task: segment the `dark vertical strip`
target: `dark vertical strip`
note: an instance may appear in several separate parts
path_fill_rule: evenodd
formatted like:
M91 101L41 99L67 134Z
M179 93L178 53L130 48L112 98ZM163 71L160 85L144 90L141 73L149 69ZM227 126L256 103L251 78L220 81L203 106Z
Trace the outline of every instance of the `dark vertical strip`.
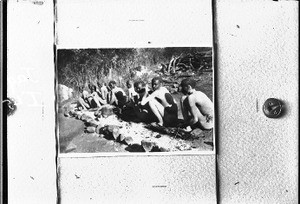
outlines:
M213 40L213 52L214 58L213 56L214 64L214 86L213 84L214 90L214 101L215 121L215 125L214 129L215 133L215 151L216 153L215 158L216 178L216 195L217 203L220 203L220 190L219 181L220 183L219 176L218 160L219 148L219 120L219 108L218 104L219 100L218 95L218 84L219 86L218 79L218 70L219 66L218 61L218 40L217 19L217 10L216 6L217 4L216 0L212 0L212 18Z
M1 151L3 166L1 169L2 173L2 187L3 193L2 191L3 198L2 202L7 204L8 200L8 170L7 149L7 121L8 109L5 108L6 103L3 103L3 99L7 99L7 1L1 1L1 32L2 38L1 47L1 57L2 61L1 68L2 68L1 75L1 80L2 84L1 85L2 89L1 93L2 97L1 104L1 111L0 111L3 115L1 116L2 126L3 130L1 130L2 134L2 148L1 146L2 152Z
M56 150L55 154L56 172L56 185L57 195L56 202L57 204L61 203L60 196L60 184L59 179L60 181L59 163L58 154L59 148L58 131L57 110L58 112L57 101L57 50L56 46L57 38L56 31L57 15L57 11L56 7L57 3L56 0L53 0L53 43L54 63L54 90L55 98L54 102L55 116L55 142L56 142L55 146Z

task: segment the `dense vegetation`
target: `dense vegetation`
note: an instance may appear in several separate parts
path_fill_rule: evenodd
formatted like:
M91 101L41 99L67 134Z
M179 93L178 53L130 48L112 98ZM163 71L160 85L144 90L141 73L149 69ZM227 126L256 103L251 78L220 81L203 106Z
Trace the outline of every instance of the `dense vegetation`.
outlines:
M112 79L118 82L119 86L123 87L128 79L141 79L147 82L151 81L151 76L155 75L172 76L191 72L196 73L200 73L205 70L212 70L212 48L185 48L173 47L171 48L148 48L114 49L80 49L64 50L62 49L57 51L57 72L58 82L76 90L82 86L87 87L88 83L107 82ZM152 71L153 74L145 73L139 77L135 74L143 68L145 68Z

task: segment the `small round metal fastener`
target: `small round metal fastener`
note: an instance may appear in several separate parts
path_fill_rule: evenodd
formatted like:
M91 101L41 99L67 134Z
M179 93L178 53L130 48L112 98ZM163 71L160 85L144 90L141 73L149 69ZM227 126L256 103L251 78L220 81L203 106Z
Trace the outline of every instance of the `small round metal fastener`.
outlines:
M277 99L273 98L268 98L263 105L263 111L265 115L269 118L276 118L280 117L282 113L283 105L281 101Z
M7 116L13 115L17 108L16 104L14 99L10 98L8 98L5 100L1 102L4 104L4 111L6 111Z

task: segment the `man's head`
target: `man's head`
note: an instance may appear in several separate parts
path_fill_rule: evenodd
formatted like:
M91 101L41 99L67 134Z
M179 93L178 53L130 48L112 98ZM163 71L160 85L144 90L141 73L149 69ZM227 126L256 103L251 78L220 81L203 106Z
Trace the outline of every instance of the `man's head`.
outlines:
M112 80L112 82L111 80L108 84L109 89L112 90L116 87L116 82Z
M126 86L129 90L131 88L133 83L132 80L128 80L126 83Z
M95 92L97 88L94 84L89 84L89 86L91 93Z
M82 87L81 85L78 89L80 93L82 93L84 89L83 85Z
M145 93L145 89L146 91L145 86L146 86L144 82L142 81L138 81L134 83L134 88L136 93L137 92L138 94L142 94Z
M182 80L181 85L181 89L182 93L186 95L191 93L192 90L195 89L196 83L196 81L191 78L187 78L187 79Z
M91 90L92 88L92 84L90 83L88 83L88 89Z
M160 88L162 84L162 79L159 77L154 77L152 80L152 87L154 91Z

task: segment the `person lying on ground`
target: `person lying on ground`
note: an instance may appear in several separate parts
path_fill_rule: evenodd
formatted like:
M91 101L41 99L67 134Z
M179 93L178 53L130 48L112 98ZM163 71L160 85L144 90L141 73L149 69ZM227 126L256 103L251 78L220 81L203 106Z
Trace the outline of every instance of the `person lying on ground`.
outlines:
M135 89L133 85L133 81L132 80L128 80L126 83L127 89L128 87L128 101L132 100L137 94L135 91Z
M110 90L108 94L108 100L107 100L109 104L117 106L117 107L122 109L126 103L127 101L127 97L123 89L119 87L116 86L116 82L114 81L110 81L108 85Z
M182 80L181 85L181 90L184 95L181 99L181 105L183 117L185 122L180 126L185 127L190 126L192 129L199 128L203 130L208 130L213 128L213 104L211 100L207 97L207 95L200 91L195 91L196 81L190 78L189 78L187 79Z
M154 77L152 80L152 85L153 91L150 95L148 91L143 97L141 103L142 106L148 103L152 112L153 112L156 117L158 121L158 125L165 126L177 126L178 118L178 108L176 102L172 96L166 88L162 86L162 79L159 77Z

